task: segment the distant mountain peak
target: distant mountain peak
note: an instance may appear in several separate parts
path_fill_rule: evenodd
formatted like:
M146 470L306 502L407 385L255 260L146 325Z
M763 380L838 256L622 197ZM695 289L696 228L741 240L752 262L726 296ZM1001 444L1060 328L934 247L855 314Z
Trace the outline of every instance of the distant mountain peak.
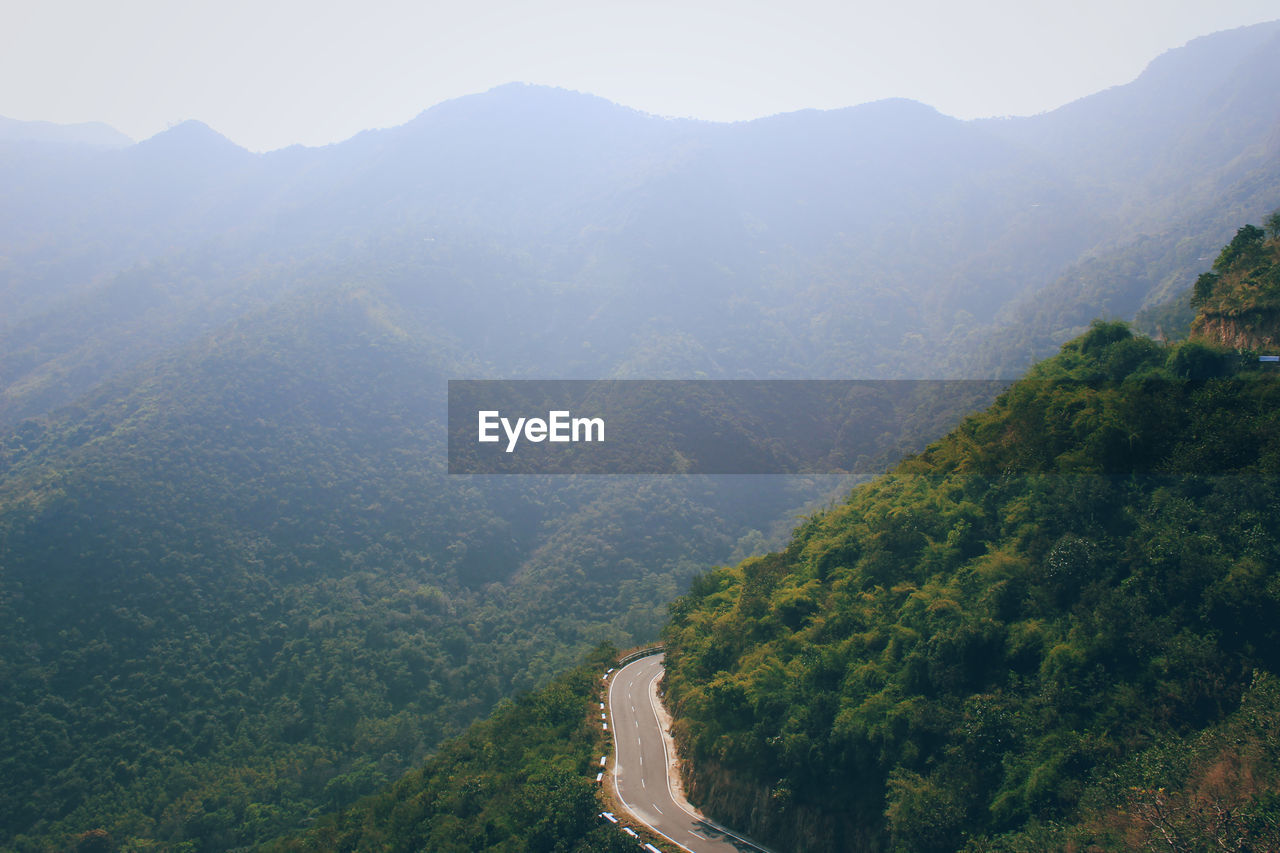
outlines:
M479 93L462 96L441 102L425 110L411 121L409 125L417 125L443 118L489 116L516 116L532 114L551 115L569 113L580 115L590 112L605 114L647 116L648 114L614 102L598 95L552 86L519 82L509 82Z
M1221 31L1194 38L1182 46L1165 51L1150 62L1138 79L1176 77L1191 72L1201 72L1205 66L1230 65L1233 60L1264 47L1280 34L1280 19Z
M254 156L246 149L242 148L201 121L195 120L185 120L137 144L132 150L153 160L181 162L233 162Z
M133 144L133 140L109 125L101 122L88 122L69 124L62 124L46 121L23 121L0 116L0 141L11 141L37 143L50 143L58 145L79 145L103 148L122 148Z
M887 112L902 114L929 115L942 115L935 107L913 99L902 97L891 97L863 103L850 108L856 110Z

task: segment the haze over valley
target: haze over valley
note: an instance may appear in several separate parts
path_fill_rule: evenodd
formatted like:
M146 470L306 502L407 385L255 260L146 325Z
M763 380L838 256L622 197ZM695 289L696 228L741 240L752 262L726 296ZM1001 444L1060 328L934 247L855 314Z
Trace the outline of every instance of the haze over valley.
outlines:
M514 83L440 103L407 122L326 145L253 153L193 119L136 143L106 125L0 120L0 684L0 850L611 849L623 835L599 824L593 764L609 740L594 725L598 673L621 651L667 638L677 742L691 762L688 792L782 850L880 850L1035 849L1035 830L1106 810L1089 785L1160 738L1240 725L1274 764L1274 720L1239 716L1275 692L1271 634L1252 629L1276 614L1275 449L1264 391L1226 432L1224 405L1194 396L1178 405L1204 419L1131 431L1151 470L1196 477L1169 460L1222 458L1223 472L1260 478L1255 486L1133 486L1091 495L1139 529L1084 529L1090 499L1044 487L961 485L966 472L998 479L1034 456L1037 474L1130 475L1086 416L1036 445L1026 419L1072 409L1021 391L906 468L939 491L894 493L893 480L849 495L848 477L457 476L446 473L448 379L1018 379L1045 359L1036 377L1075 381L1236 376L1226 352L1273 352L1269 220L1280 201L1280 21L1210 34L1156 58L1137 79L1034 116L961 120L905 98L728 123L654 116L568 89ZM1071 643L1127 606L1116 586L1141 601L1151 652L1226 673L1187 708L1171 700L1144 717L1124 673L1092 676ZM967 655L1015 655L1010 681L949 660L908 671L906 630L953 639L985 619L1019 627ZM939 747L978 711L1004 719L1009 777L983 776L1004 798L993 804L953 781L987 758ZM1098 566L1130 566L1144 536L1179 548L1163 520L1176 515L1204 558L1166 590L1141 569L1142 595ZM937 715L904 735L883 718L837 707L888 685ZM1054 660L1055 686L1105 698L1038 705L1061 742L1031 741L1041 658ZM918 452L956 428L953 409L922 406L894 446ZM910 597L932 578L916 622L856 594ZM857 806L828 807L802 766L822 767ZM1098 588L1077 602L1068 581L1036 575L1052 556ZM1242 457L1198 445L1210 422L1251 449ZM1008 595L993 604L970 574L977 562ZM1093 737L1113 708L1114 738L1066 748L1067 737ZM1136 410L1109 397L1090 413L1120 419ZM923 815L939 802L948 834L929 835ZM869 782L861 789L837 774L856 766ZM509 781L482 758L504 754ZM1164 690L1186 673L1170 662Z

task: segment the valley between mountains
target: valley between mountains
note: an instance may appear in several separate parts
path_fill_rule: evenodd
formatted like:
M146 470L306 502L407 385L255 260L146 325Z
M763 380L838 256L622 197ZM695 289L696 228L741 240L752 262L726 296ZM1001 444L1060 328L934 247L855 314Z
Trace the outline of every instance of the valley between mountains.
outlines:
M134 144L112 132L0 122L0 765L0 851L434 850L563 851L673 850L659 834L635 838L608 820L599 759L626 786L641 763L603 729L604 674L625 650L664 644L662 692L686 797L708 820L660 832L736 832L774 851L1277 850L1280 564L1276 373L1279 336L1280 89L1280 21L1205 36L1158 58L1135 80L1038 116L964 121L903 99L726 124L649 116L585 94L517 83L433 106L409 122L323 147L249 153L195 120ZM1005 390L981 400L917 400L874 476L449 475L446 450L450 379L996 379Z

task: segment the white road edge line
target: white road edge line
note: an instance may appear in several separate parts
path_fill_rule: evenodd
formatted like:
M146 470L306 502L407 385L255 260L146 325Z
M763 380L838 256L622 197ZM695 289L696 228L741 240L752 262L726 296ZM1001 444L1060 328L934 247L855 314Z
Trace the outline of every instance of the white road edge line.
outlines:
M656 704L658 700L656 682L660 676L660 672L649 681L649 693L651 706L663 745L664 757L668 770L666 774L668 793L673 803L690 818L708 825L753 848L770 853L766 849L731 831L719 824L686 807L682 801L676 798L671 786L670 769L672 765L665 734L661 724L661 718L658 714Z
M622 796L617 779L619 769L618 762L615 761L614 770L612 774L614 793L635 819L652 831L688 853L697 853L659 830L641 817ZM619 680L616 676L610 686L608 697L610 708L612 708L613 698L613 689ZM642 658L628 665L628 667L650 659ZM617 733L614 733L616 750ZM632 679L631 686L635 685Z

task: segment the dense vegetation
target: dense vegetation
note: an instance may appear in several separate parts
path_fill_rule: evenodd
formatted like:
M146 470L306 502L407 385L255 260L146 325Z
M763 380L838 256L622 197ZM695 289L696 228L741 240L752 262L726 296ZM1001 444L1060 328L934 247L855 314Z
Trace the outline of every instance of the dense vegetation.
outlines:
M638 850L637 844L599 816L605 805L595 778L599 757L611 748L592 710L602 694L599 673L614 665L616 652L604 647L542 689L503 703L490 717L471 726L465 734L445 744L429 761L385 790L322 820L304 835L267 846L279 853L304 850L466 853L473 851L521 851L554 853L607 853Z
M1097 831L1121 831L1099 814L1156 814L1190 785L1177 819L1190 826L1198 783L1227 766L1253 774L1230 803L1248 825L1231 830L1277 839L1273 718L1264 713L1280 669L1280 385L1254 357L1214 348L1197 339L1170 348L1133 335L1122 323L1098 323L946 438L802 525L785 551L705 574L675 606L668 634L668 688L693 798L721 819L797 850L849 849L914 851L983 849L1002 834L1095 818ZM1196 734L1221 724L1242 738ZM1200 744L1194 760L1174 761L1187 744ZM1039 835L1008 843L1034 850Z
M1218 35L1134 82L1043 118L965 123L904 100L727 125L658 119L573 93L517 85L435 107L410 123L323 148L249 154L195 122L121 150L0 140L0 585L0 849L50 850L100 830L125 849L221 849L258 844L394 780L506 695L539 685L604 639L623 645L657 634L669 603L702 567L780 546L797 513L826 491L822 483L689 478L455 478L443 474L444 379L466 377L893 377L1013 374L1100 315L1165 310L1190 264L1273 198L1280 179L1257 116L1268 114L1279 24ZM1069 132L1081 156L1064 160L1059 143ZM1187 349L1187 370L1219 363Z
M1192 327L1192 333L1221 345L1252 348L1274 348L1280 344L1280 240L1280 210L1269 217L1266 230L1250 225L1243 226L1216 260L1212 271L1204 273L1195 281L1191 302L1200 309Z
M1273 672L1257 670L1238 708L1219 724L1181 736L1168 735L1089 784L1082 793L1078 810L1072 820L1032 820L1025 829L973 844L973 849L1001 853L1042 853L1049 850L1151 850L1196 853L1207 850L1268 851L1280 848L1280 684Z
M603 639L625 644L656 635L670 601L702 564L763 543L759 520L786 514L793 496L727 479L520 478L497 482L444 475L442 392L448 356L385 322L387 305L367 290L340 290L241 322L222 337L133 375L54 418L25 422L0 442L0 832L0 849L57 850L78 833L100 829L125 848L219 850L260 843L394 780L503 697L543 682Z

